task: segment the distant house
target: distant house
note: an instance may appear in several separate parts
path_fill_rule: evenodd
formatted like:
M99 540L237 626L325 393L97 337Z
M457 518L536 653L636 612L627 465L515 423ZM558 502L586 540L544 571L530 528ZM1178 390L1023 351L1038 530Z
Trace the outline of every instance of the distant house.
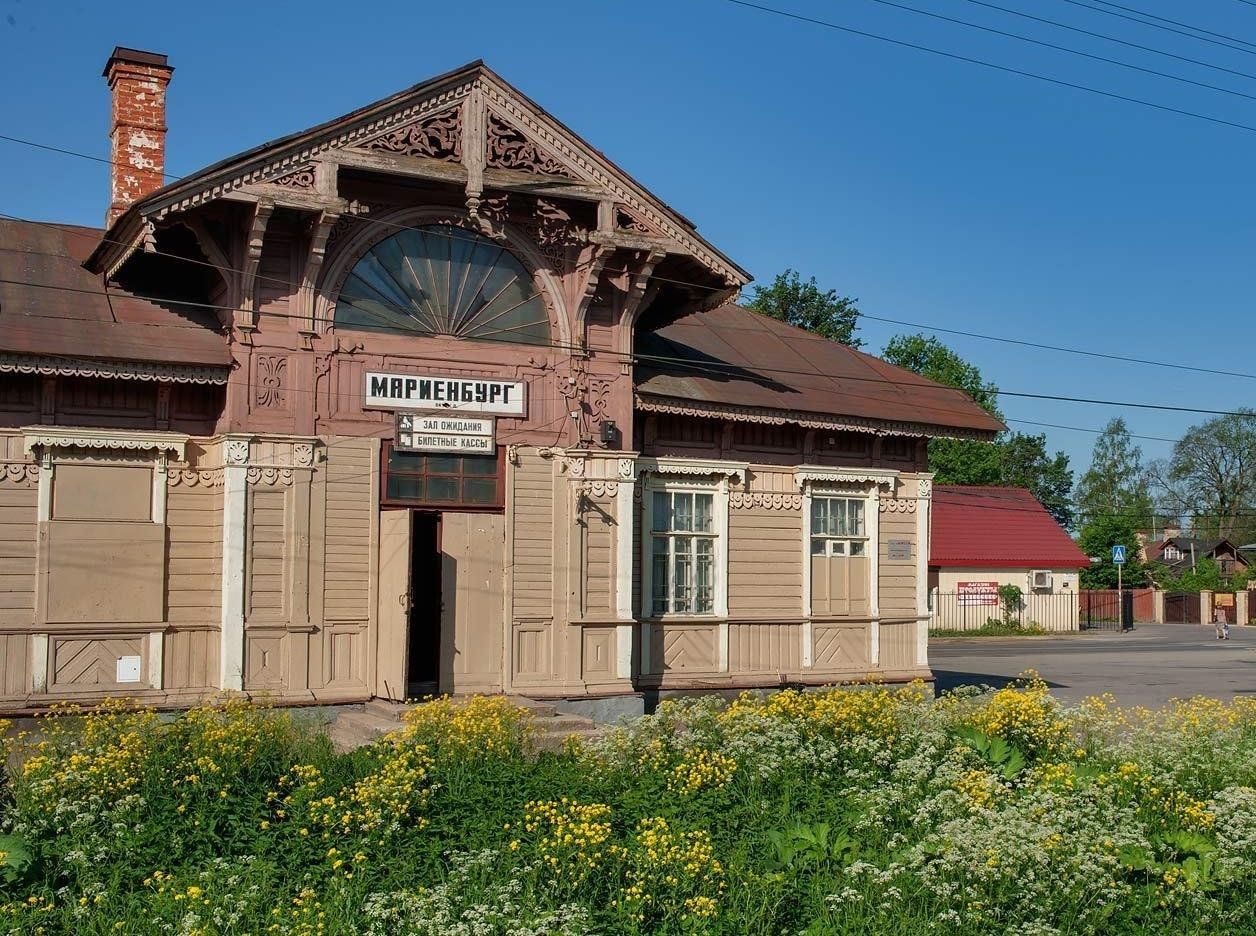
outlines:
M1157 544L1149 544L1147 550L1149 560L1161 563L1175 575L1189 570L1201 559L1211 559L1216 562L1221 573L1227 576L1250 568L1248 560L1241 555L1237 547L1228 539L1206 539L1176 535L1165 538Z
M934 515L932 523L929 580L930 592L936 595L934 627L967 626L988 611L988 616L998 616L998 586L1017 585L1025 595L1077 595L1080 569L1089 565L1089 558L1029 491L1022 488L936 485L934 489ZM1055 602L1051 624L1063 630L1077 627L1077 602ZM947 620L959 614L964 621Z

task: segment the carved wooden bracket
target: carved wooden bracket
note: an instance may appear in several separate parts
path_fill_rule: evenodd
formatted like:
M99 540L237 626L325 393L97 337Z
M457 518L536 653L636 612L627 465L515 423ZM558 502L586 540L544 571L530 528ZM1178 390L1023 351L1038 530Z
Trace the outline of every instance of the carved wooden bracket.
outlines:
M272 199L261 199L255 205L245 248L245 256L240 281L239 311L235 326L244 333L246 344L250 339L250 335L257 327L256 297L255 292L256 278L262 255L265 234L268 223L275 207Z
M316 308L316 289L319 275L327 250L328 240L340 216L337 212L322 211L312 219L307 255L305 260L298 301L299 328L305 348L312 349L312 339L317 333Z
M209 230L202 218L195 215L187 215L182 218L182 223L194 236L201 251L219 275L226 289L226 300L223 304L231 309L238 305L238 275L227 254L227 250ZM217 314L222 325L230 324L232 313L227 309L220 309Z

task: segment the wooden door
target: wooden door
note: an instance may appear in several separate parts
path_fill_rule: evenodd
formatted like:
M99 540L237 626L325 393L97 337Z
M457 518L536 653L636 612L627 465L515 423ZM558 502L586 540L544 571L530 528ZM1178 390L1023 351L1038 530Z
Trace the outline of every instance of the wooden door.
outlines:
M385 510L380 513L379 544L378 632L376 696L399 701L404 700L407 691L408 643L408 625L411 583L411 510Z
M442 515L441 542L442 565L441 666L440 688L442 692L488 691L501 690L503 662L503 575L505 552L505 524L503 515L447 512Z

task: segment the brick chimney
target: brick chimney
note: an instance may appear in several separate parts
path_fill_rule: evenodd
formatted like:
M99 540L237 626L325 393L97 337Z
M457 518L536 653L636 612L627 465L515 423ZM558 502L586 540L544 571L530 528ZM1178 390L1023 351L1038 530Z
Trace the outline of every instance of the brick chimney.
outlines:
M107 223L110 227L128 207L163 185L166 127L166 90L173 72L166 55L116 46L103 71L111 92L111 186Z

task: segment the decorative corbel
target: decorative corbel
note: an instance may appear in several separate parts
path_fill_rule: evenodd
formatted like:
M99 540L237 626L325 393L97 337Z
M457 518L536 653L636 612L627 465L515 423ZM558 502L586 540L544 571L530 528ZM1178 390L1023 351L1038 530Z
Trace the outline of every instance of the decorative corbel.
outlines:
M322 211L313 217L310 222L308 249L303 271L298 302L299 327L304 349L311 350L313 339L317 333L316 310L316 290L318 278L326 253L328 239L340 215L334 212Z
M257 315L255 290L257 274L262 256L265 233L270 218L274 210L274 201L269 199L260 199L255 205L248 235L245 246L245 254L241 277L239 303L240 313L235 326L243 333L245 343L251 343L251 335L257 328Z
M223 304L229 309L219 309L219 319L224 326L230 322L232 313L228 310L236 307L238 303L237 289L238 285L237 274L225 248L209 230L200 216L188 215L181 219L182 223L194 236L201 251L220 277L226 290L226 300Z
M597 292L604 267L615 251L613 247L595 244L589 244L581 249L578 261L578 268L584 271L585 277L575 305L574 336L580 347L584 348L586 344L586 333L585 326L588 310Z
M618 316L618 337L616 350L621 356L621 372L628 373L633 354L635 326L640 311L649 305L644 300L648 294L652 300L657 291L658 284L651 281L655 269L665 256L662 250L654 250L646 253L635 270L631 273L626 294Z

